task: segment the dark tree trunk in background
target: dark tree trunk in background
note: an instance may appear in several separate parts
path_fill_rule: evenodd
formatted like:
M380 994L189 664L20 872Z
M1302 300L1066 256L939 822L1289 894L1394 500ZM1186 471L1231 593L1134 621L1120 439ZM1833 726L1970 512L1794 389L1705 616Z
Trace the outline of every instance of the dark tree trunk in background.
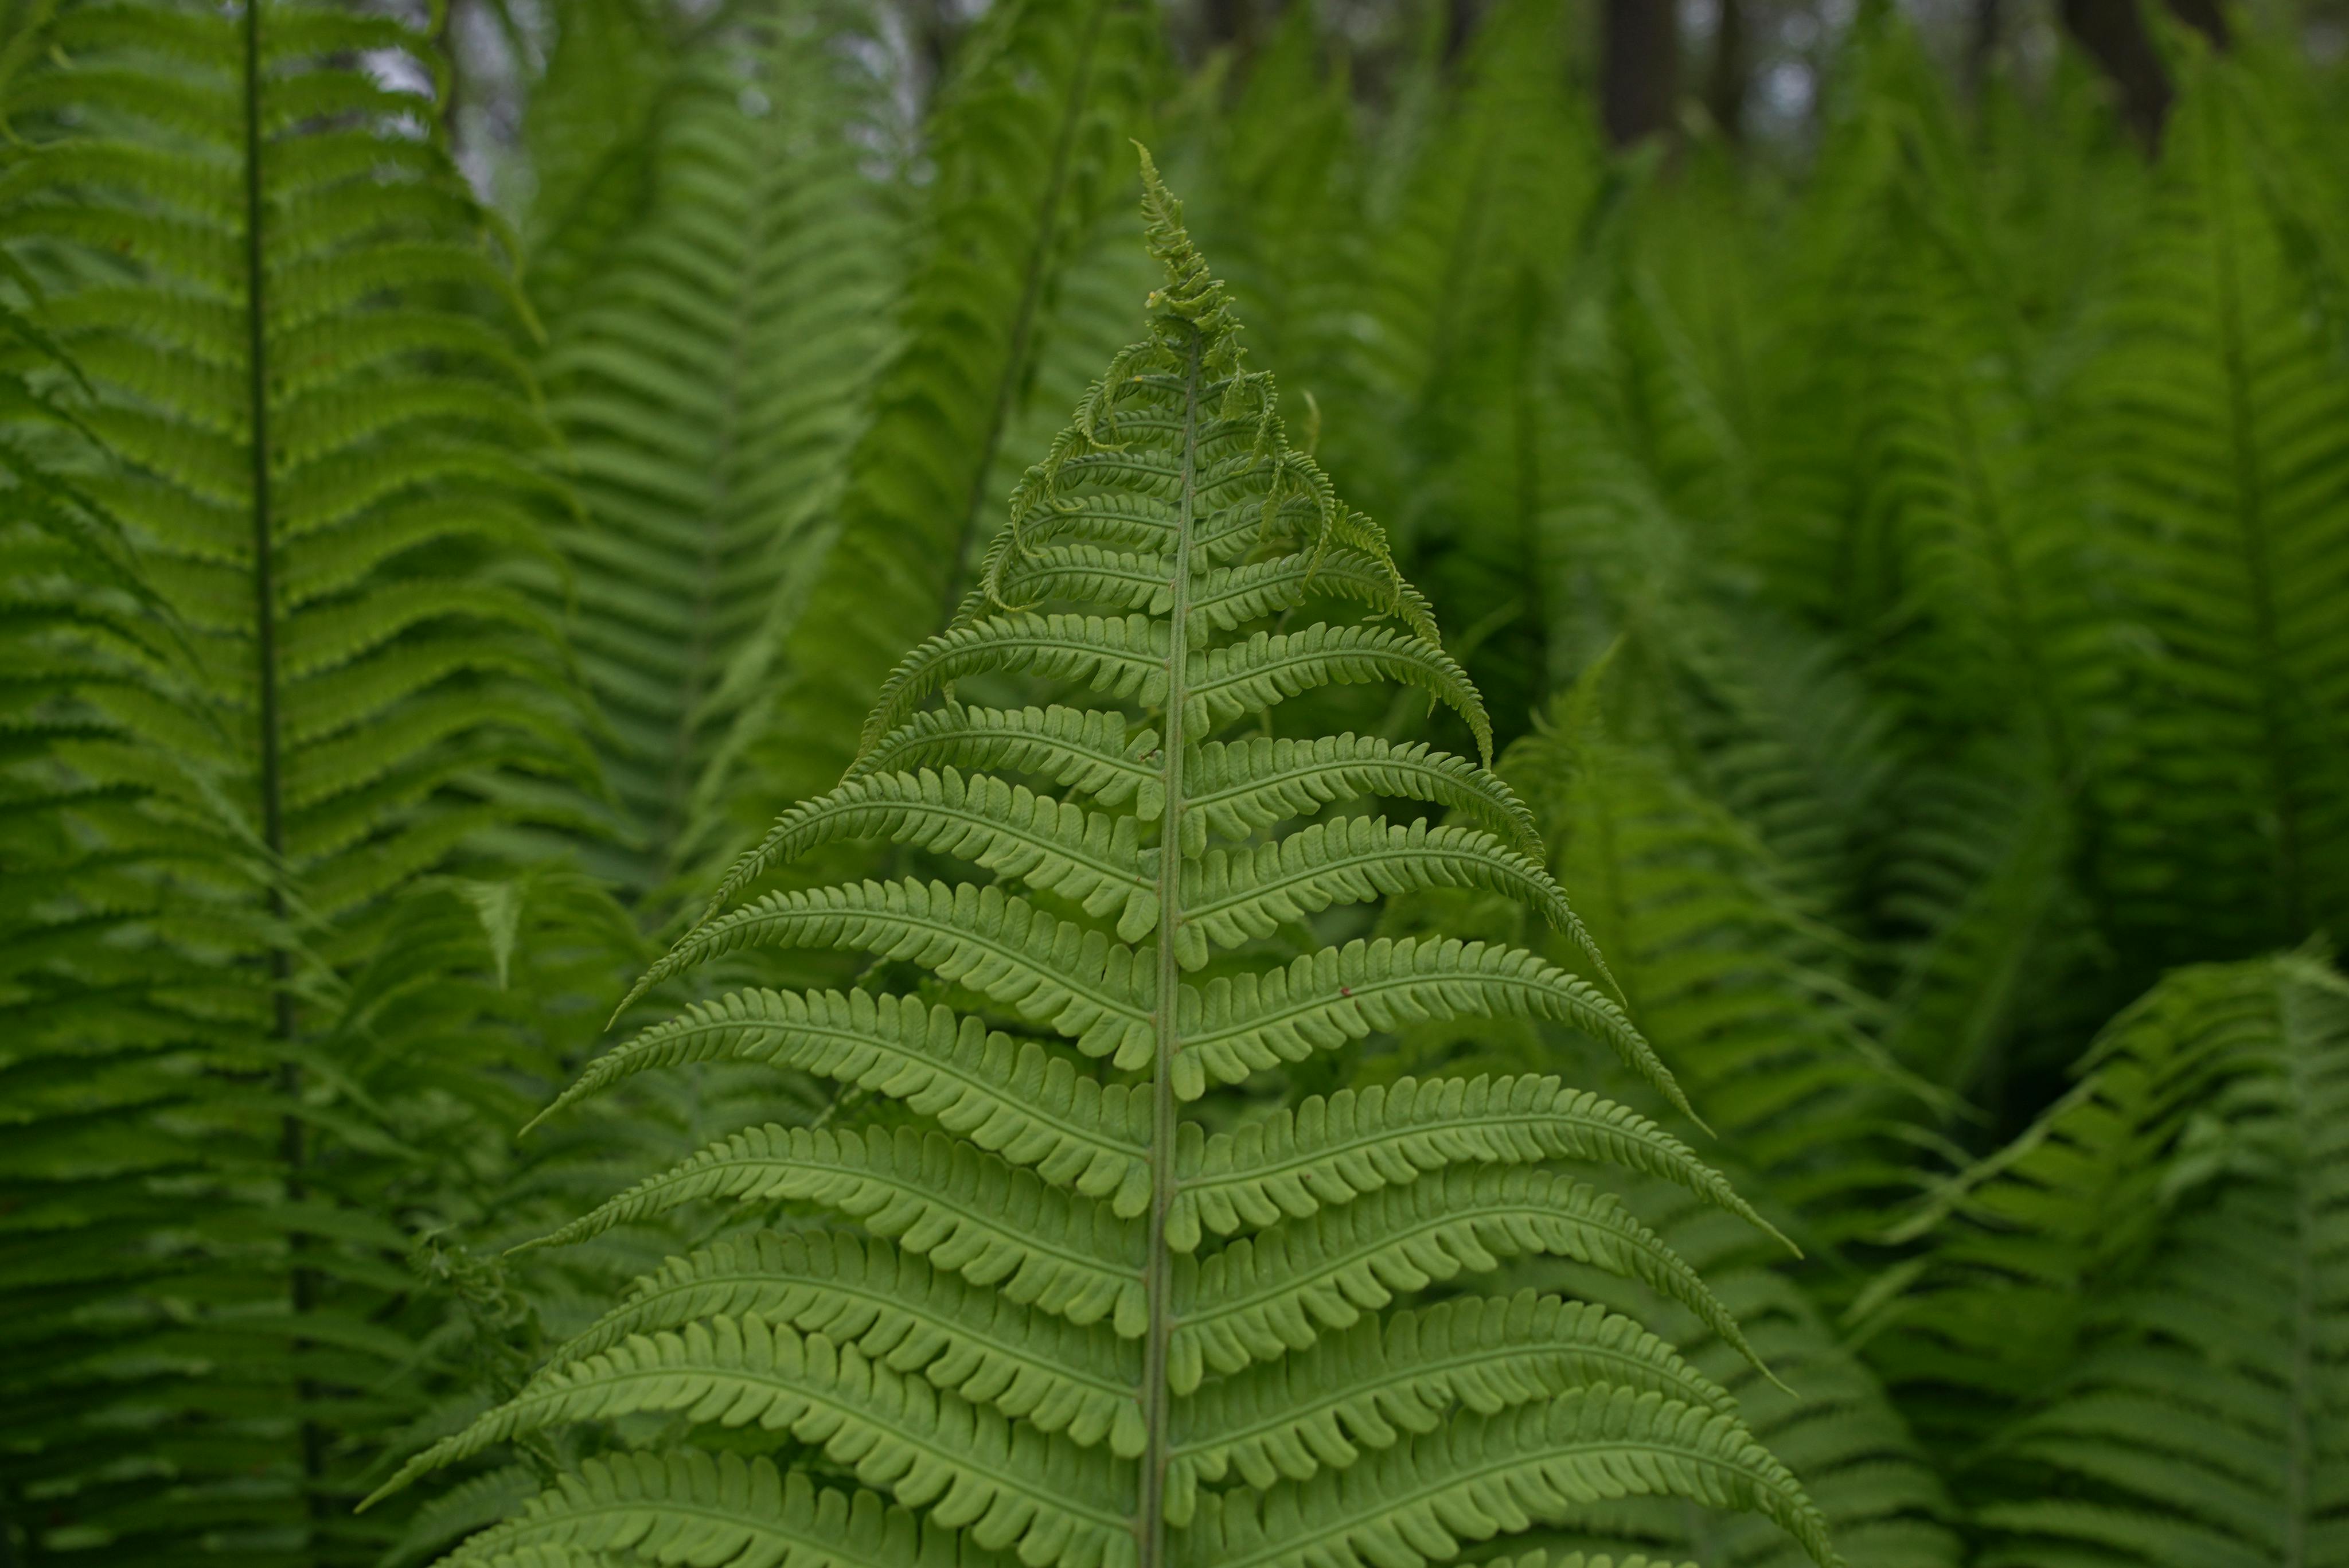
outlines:
M1257 0L1205 0L1204 16L1210 47L1232 47L1242 57L1253 53L1258 40L1259 22Z
M2002 0L1976 0L1966 55L1966 84L1970 96L1978 101L1988 84L1992 69L2003 38L2004 7Z
M1675 118L1680 72L1677 6L1672 0L1605 0L1602 25L1601 67L1602 115L1609 138L1618 147L1628 146L1652 135L1669 134Z
M1447 67L1461 58L1464 54L1480 21L1480 9L1476 0L1445 0L1445 27L1444 59Z
M1743 140L1744 109L1750 73L1750 57L1742 0L1719 0L1717 25L1704 96L1709 115L1721 133L1732 141Z
M2230 38L2223 5L2217 0L2168 0L2170 10L2181 19L2199 31L2216 47L2223 48L2229 45Z
M2111 77L2120 95L2123 118L2148 152L2157 149L2173 93L2168 75L2135 0L2063 0L2061 10L2064 26ZM2223 15L2216 0L2168 0L2171 11L2222 48L2229 42Z

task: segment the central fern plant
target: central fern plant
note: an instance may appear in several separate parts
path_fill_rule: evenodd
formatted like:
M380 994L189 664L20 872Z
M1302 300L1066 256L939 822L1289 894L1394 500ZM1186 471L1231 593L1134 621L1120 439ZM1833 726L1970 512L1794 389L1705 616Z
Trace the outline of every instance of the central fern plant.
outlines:
M1512 896L1580 937L1521 803L1480 763L1374 736L1272 736L1280 704L1337 682L1398 681L1448 705L1488 744L1484 708L1370 524L1283 435L1269 378L1244 368L1233 314L1145 158L1149 246L1166 271L1143 341L1123 351L1019 489L978 590L890 679L844 781L783 815L637 992L725 951L768 946L868 951L875 978L935 977L898 992L740 991L649 1029L593 1065L565 1102L647 1069L726 1059L814 1074L846 1091L823 1126L747 1127L548 1237L563 1244L702 1200L730 1199L795 1217L668 1262L503 1404L418 1458L392 1482L557 1427L607 1421L628 1446L571 1464L525 1512L460 1546L457 1561L897 1565L1426 1564L1601 1499L1649 1494L1764 1513L1824 1564L1836 1562L1817 1511L1713 1384L1629 1318L1557 1296L1479 1297L1457 1284L1513 1257L1557 1255L1647 1282L1750 1356L1738 1327L1698 1275L1609 1193L1559 1168L1604 1164L1675 1181L1721 1210L1762 1224L1723 1179L1653 1121L1547 1076L1398 1083L1266 1111L1249 1095L1278 1070L1412 1019L1516 1016L1554 1021L1606 1042L1676 1106L1687 1104L1630 1021L1604 994L1526 951L1433 938L1296 947L1309 915L1439 885ZM850 836L973 863L993 880L896 878L740 898L771 866ZM1001 711L957 701L953 686L1055 681L1067 702ZM1457 826L1359 815L1296 819L1370 796L1448 808ZM1290 628L1296 611L1350 601L1370 618Z

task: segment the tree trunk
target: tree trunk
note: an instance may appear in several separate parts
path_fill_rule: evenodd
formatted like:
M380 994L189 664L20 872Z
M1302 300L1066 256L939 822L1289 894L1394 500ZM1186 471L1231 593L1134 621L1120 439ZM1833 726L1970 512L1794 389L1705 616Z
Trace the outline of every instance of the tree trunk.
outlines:
M2123 118L2148 152L2157 150L2174 91L2136 0L2063 0L2061 10L2064 26L2110 75L2120 96ZM2225 47L2229 41L2223 13L2215 0L2168 0L2172 13L2202 33L2215 47Z
M1679 90L1679 44L1676 5L1665 0L1605 0L1602 26L1602 115L1609 139L1618 147L1629 146L1653 135L1669 134L1673 125Z
M2004 6L2002 0L1975 0L1966 55L1966 84L1970 96L1978 103L1986 88L2004 34Z
M1748 45L1741 0L1719 0L1718 18L1705 92L1705 101L1711 119L1722 135L1732 141L1743 140L1744 109L1750 73Z
M1444 60L1447 67L1463 57L1480 21L1480 8L1475 0L1445 0L1445 25Z
M2168 0L2169 8L2177 16L2203 34L2214 47L2224 48L2230 44L2230 36L2223 7L2219 0Z
M1229 47L1242 57L1253 54L1258 39L1259 21L1257 0L1205 0L1204 16L1208 45L1212 48Z

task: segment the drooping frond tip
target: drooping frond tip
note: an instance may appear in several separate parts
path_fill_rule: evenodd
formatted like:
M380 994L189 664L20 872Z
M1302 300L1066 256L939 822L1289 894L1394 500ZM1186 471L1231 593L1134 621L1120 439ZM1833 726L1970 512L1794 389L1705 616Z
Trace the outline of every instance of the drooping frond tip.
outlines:
M1241 327L1230 311L1227 286L1216 277L1182 222L1182 203L1167 189L1146 146L1133 142L1139 155L1144 189L1145 241L1150 254L1166 268L1167 283L1147 298L1149 309L1166 312L1197 327L1210 347L1209 362L1218 358L1212 349L1223 346L1229 361L1224 369L1236 369L1239 352L1234 341Z

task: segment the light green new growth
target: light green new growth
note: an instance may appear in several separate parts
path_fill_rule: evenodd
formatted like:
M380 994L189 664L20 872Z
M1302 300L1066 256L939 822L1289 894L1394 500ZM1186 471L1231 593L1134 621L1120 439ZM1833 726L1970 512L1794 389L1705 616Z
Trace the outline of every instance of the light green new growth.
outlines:
M559 1106L637 1073L697 1062L768 1063L878 1096L885 1112L821 1128L748 1127L619 1195L540 1243L564 1243L698 1199L800 1204L840 1229L738 1236L667 1262L504 1404L415 1460L391 1483L530 1432L644 1411L798 1439L771 1459L684 1447L591 1459L456 1558L483 1563L753 1561L828 1568L1419 1566L1601 1501L1639 1495L1761 1513L1822 1564L1837 1563L1818 1511L1719 1387L1643 1327L1598 1305L1537 1294L1412 1296L1540 1253L1645 1282L1751 1358L1739 1326L1701 1277L1597 1179L1660 1178L1734 1220L1770 1228L1681 1141L1645 1116L1551 1076L1410 1081L1311 1098L1234 1133L1195 1120L1219 1087L1418 1019L1531 1016L1583 1029L1685 1110L1671 1076L1613 1002L1528 952L1431 938L1285 950L1319 910L1441 886L1507 896L1588 946L1523 805L1484 763L1375 738L1218 736L1300 694L1342 681L1400 681L1449 705L1486 747L1485 709L1370 524L1286 438L1268 376L1245 368L1237 320L1144 154L1149 248L1165 269L1144 340L1121 352L1014 496L1011 517L951 624L899 666L839 787L786 813L638 990L748 946L853 949L929 971L938 993L739 991L647 1030L594 1065ZM900 879L745 897L766 870L839 837L887 841L974 867L981 880ZM927 700L957 680L1040 677L1061 704L1005 711ZM1456 812L1460 826L1357 814L1304 815L1375 796ZM1533 1554L1518 1567L1609 1568L1609 1559ZM1312 620L1321 606L1370 607L1366 625Z

